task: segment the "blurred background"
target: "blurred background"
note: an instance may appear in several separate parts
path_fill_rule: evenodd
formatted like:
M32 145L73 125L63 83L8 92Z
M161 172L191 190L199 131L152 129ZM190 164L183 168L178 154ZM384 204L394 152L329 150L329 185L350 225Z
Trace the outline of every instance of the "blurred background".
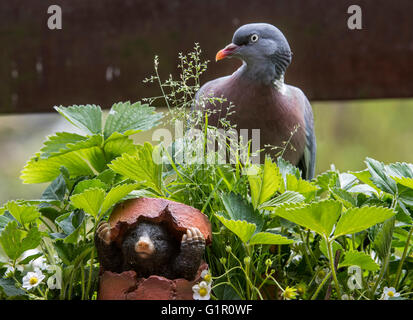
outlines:
M234 59L213 63L216 52L230 42L234 31L243 24L254 22L265 22L273 24L283 31L294 53L292 64L287 71L285 82L301 88L310 99L313 107L318 148L316 173L328 170L333 163L340 171L365 169L363 161L367 156L386 162L413 162L413 75L413 1L400 0L396 3L383 0L295 0L236 1L232 0L154 0L150 1L130 0L30 0L0 1L0 4L0 188L0 204L10 199L39 198L46 185L23 185L18 177L27 160L40 149L47 136L57 131L73 131L73 127L52 109L54 105L97 104L106 109L118 101L134 101L159 94L157 87L143 84L142 80L153 73L153 60L155 55L159 55L161 76L166 77L170 73L177 75L178 52L189 52L196 42L200 43L204 59L211 60L201 82L232 73L241 64ZM47 26L49 5L59 5L62 10L62 30L50 30ZM349 5L359 5L362 10L362 30L350 30L347 25ZM138 142L151 139L151 131L135 137Z

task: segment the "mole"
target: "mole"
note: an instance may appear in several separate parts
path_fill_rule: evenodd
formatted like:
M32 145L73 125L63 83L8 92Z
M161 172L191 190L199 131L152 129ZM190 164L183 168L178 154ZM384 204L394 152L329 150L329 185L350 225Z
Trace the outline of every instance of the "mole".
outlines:
M95 237L95 243L97 250L98 256L101 266L104 270L118 273L131 270L135 271L138 277L148 277L152 275L156 275L171 279L183 278L187 280L193 280L201 263L203 254L205 249L205 238L198 228L187 228L180 241L174 237L165 223L158 223L146 221L141 221L130 227L124 236L120 246L117 242L111 240L111 227L107 221L101 221L96 228Z

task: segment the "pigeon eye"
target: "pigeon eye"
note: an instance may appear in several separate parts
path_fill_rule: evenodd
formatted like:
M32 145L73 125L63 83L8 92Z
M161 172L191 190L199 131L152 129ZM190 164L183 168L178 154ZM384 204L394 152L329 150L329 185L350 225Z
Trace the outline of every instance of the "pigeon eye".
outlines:
M252 34L250 37L250 41L253 42L257 42L259 38L260 37L256 34Z

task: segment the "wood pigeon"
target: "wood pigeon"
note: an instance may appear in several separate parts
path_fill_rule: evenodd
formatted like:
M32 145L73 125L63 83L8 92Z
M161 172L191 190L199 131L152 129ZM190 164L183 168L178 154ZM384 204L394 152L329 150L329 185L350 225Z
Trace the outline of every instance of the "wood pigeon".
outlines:
M236 124L236 130L247 129L250 137L253 129L260 129L260 150L266 145L282 147L284 142L290 140L290 144L283 154L283 158L300 168L302 177L309 180L313 178L315 168L316 146L311 105L302 91L296 87L284 84L284 74L291 61L292 55L288 42L280 30L272 25L264 23L254 23L241 26L235 33L231 43L217 53L216 61L226 58L234 57L242 60L242 65L231 75L219 78L205 83L196 94L194 109L206 108L212 111L218 108L227 108L231 101L235 107L232 114L227 117L231 124ZM221 112L209 114L208 123L218 127ZM224 107L208 101L208 97L223 97L227 99ZM268 152L275 155L279 150ZM291 134L297 127L296 131L292 136Z

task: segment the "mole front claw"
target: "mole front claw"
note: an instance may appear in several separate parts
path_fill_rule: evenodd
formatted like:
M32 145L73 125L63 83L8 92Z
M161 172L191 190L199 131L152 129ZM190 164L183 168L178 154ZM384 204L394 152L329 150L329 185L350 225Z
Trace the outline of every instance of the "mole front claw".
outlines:
M96 233L97 237L107 245L109 245L111 242L111 237L110 226L108 222L106 221L101 221L98 225L96 229Z
M188 228L186 234L183 235L182 240L181 247L189 247L195 249L202 249L202 251L205 247L205 239L203 235L198 228Z

